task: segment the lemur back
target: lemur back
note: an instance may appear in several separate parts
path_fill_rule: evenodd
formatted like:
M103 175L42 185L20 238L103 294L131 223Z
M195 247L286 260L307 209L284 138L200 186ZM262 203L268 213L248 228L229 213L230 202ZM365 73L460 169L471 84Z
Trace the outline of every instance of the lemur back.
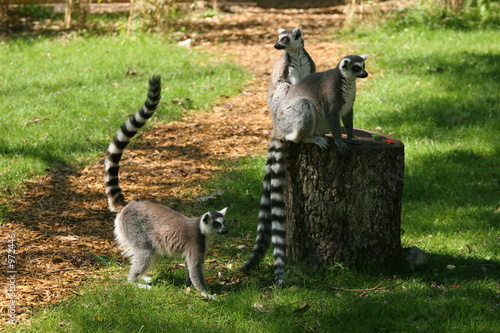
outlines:
M135 200L127 204L119 184L119 163L124 149L128 144L130 140L154 113L160 101L161 87L161 80L159 76L153 76L149 83L148 97L142 108L127 120L119 129L109 146L105 162L105 179L106 191L110 210L118 213L115 222L114 232L117 243L123 250L123 254L130 258L131 264L128 281L144 288L151 288L146 284L136 283L142 276L146 282L151 282L144 275L153 268L162 256L175 257L184 257L186 264L186 283L205 293L207 289L202 269L205 256L209 246L216 234L224 234L228 231L224 224L224 218L227 208L220 211L208 211L199 218L189 218L163 205L146 200Z
M285 218L284 201L281 196L284 191L284 168L282 163L286 155L286 142L271 140L265 171L265 176L263 184L263 193L261 199L261 208L259 212L259 220L256 243L250 258L242 268L243 272L254 268L262 258L272 242L275 264L275 280L278 285L284 284L285 250ZM300 26L292 30L279 29L278 41L274 47L279 50L285 51L274 64L271 76L271 80L268 90L268 103L273 123L273 138L275 134L277 113L281 103L286 99L290 87L316 70L315 63L305 49Z
M343 58L335 69L321 73L311 74L289 89L287 96L280 105L274 125L272 141L269 148L259 214L256 243L248 260L240 270L247 271L255 267L263 257L269 246L270 240L274 248L275 284L284 285L285 252L286 248L286 209L284 200L286 181L286 164L288 141L301 141L314 143L323 148L328 147L328 140L322 135L331 132L341 153L346 153L346 145L342 142L340 129L339 118L341 118L347 130L348 142L353 140L353 105L355 97L355 78L365 78L368 74L364 69L364 61L369 55L362 56L348 56Z
M279 29L278 42L273 46L279 50L284 50L283 54L278 59L273 66L270 84L268 90L268 103L271 113L274 123L276 113L279 105L285 97L291 85L295 84L308 75L315 72L316 68L314 62L305 49L302 34L300 27L290 30Z

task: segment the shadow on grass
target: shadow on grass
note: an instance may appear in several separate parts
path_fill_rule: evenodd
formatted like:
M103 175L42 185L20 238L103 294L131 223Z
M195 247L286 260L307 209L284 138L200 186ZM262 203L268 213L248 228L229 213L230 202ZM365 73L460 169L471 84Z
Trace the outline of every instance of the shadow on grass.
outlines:
M350 332L399 331L415 332L428 331L438 326L445 332L456 332L457 330L445 325L456 325L460 332L476 331L471 328L479 324L480 331L495 332L497 300L495 290L487 288L485 281L491 276L462 277L465 269L475 262L464 262L453 270L443 269L457 273L458 279L452 273L441 279L430 269L398 276L391 275L387 278L381 274L369 274L345 268L329 271L328 275L315 274L306 278L294 270L289 276L290 283L283 289L272 287L260 269L245 278L243 283L221 285L215 281L208 281L209 290L219 295L216 301L204 299L195 291L185 292L182 271L170 272L161 275L162 281L151 290L145 291L117 281L106 281L100 286L92 286L73 302L66 302L60 305L63 320L57 316L56 325L69 325L73 330L90 331L108 330L113 331L134 330L180 332L199 329L204 332L233 332L237 331L268 332L282 332L285 327L295 332L314 331L319 329ZM443 258L438 260L445 262L453 258Z
M495 279L500 278L500 261L484 254L486 252L494 253L498 245L494 230L498 228L497 215L494 211L494 199L491 192L480 187L475 193L479 196L473 201L467 199L472 193L465 181L456 183L456 179L472 179L468 174L450 174L443 170L443 174L448 176L450 180L439 182L444 191L433 193L430 199L423 190L420 195L414 193L406 200L410 202L412 211L407 214L420 214L419 207L433 205L433 202L440 202L433 209L438 213L448 209L452 211L459 209L460 205L467 205L469 209L463 212L465 222L460 219L444 225L434 224L433 228L449 235L438 248L447 248L447 242L470 240L470 247L465 253L443 254L441 250L426 250L430 262L425 268L414 270L402 260L398 268L391 271L364 269L360 267L355 268L359 273L374 276L382 275L391 276L395 274L409 278L421 278L428 281L452 279L481 281L488 278ZM223 162L230 171L225 171L205 184L211 189L222 188L226 190L221 199L236 204L230 208L243 216L236 228L236 235L232 232L233 242L244 245L241 251L227 246L224 240L221 244L222 257L238 258L242 264L248 257L254 244L255 231L257 226L257 219L262 183L257 179L262 179L264 173L258 170L263 168L264 160L255 159ZM273 276L272 258L270 249L266 257L257 269L244 276L257 285L263 286L272 284ZM321 281L324 276L302 270L297 267L291 270L287 282L292 285L299 286L303 284L307 276L311 277L312 287ZM434 181L422 168L423 172L412 176L410 180L413 187L427 182L433 185ZM449 157L448 163L460 163L468 159L477 162L477 158L470 152L460 152L457 157L452 153ZM479 235L473 239L461 235L460 230L473 233L477 231ZM244 184L252 193L248 195L242 192L238 184ZM426 221L416 221L425 236ZM448 193L452 191L463 194L462 199ZM474 250L475 244L480 248L479 253ZM458 169L455 165L451 165L450 170ZM455 269L449 269L446 265L453 265ZM434 218L428 223L435 223ZM409 205L404 200L403 205ZM336 276L334 270L331 276Z
M121 275L124 280L117 280L115 275L88 286L76 299L64 301L48 314L43 315L45 321L54 320L54 327L67 327L75 331L130 331L134 330L180 332L199 329L205 332L233 332L237 331L282 332L285 327L297 331L315 331L320 324L322 329L355 332L368 332L374 327L389 331L417 331L451 323L470 328L478 317L486 332L493 332L496 305L495 292L487 286L500 278L500 261L430 253L428 265L418 270L403 268L393 271L373 271L337 266L312 273L289 264L287 274L287 288L273 288L273 269L269 254L257 269L245 275L236 269L247 259L254 241L264 158L245 159L220 161L223 169L202 185L208 191L224 188L224 193L209 202L184 202L202 211L210 206L230 202L232 206L228 212L230 233L219 238L207 258L205 274L210 292L220 295L217 301L204 300L196 291L185 292L185 269L175 261L163 260L155 274L154 289L147 291L128 286L125 281L128 264ZM72 200L96 200L95 196L101 196L101 209L85 208L81 213L89 219L96 219L98 223L88 225L88 221L78 221L79 227L72 231L78 235L87 233L104 238L110 238L113 215L105 210L104 194L91 191L83 196L73 193L65 178L73 177L76 171L70 168L62 175L54 171L51 175L52 195L61 199L60 204L71 210ZM36 331L39 326L35 320L30 329ZM34 205L40 205L47 197L42 197ZM374 287L381 282L380 288L363 291ZM53 222L62 223L59 215ZM99 223L105 232L99 234Z
M411 205L417 210L421 204L422 212L429 209L433 206L440 208L435 208L436 217L446 210L457 210L451 215L474 218L477 220L477 227L499 228L498 214L495 207L498 203L496 199L500 190L498 185L499 175L496 170L499 162L500 149L496 148L494 154L480 155L474 151L457 147L457 149L448 151L438 151L422 154L412 161L411 170L405 177L405 183L404 204ZM453 230L447 229L445 231L451 232ZM461 223L457 219L455 223Z
M481 164L494 164L485 157L478 157L471 151L449 152L446 156L430 156L419 160L420 165L413 168L418 171L407 178L405 188L411 191L406 195L403 205L408 204L412 211L408 214L420 214L420 206L432 206L437 213L447 209L453 210L465 206L469 207L464 213L481 221L476 224L470 222L464 228L498 228L497 217L493 210L495 183L493 177L486 182L476 178L488 172L477 175L469 174L478 170L485 170L486 166ZM101 237L105 239L112 239L112 223L114 214L107 211L105 195L99 190L90 188L82 193L71 188L71 178L83 176L71 166L60 164L51 172L46 182L27 184L32 193L43 193L29 205L6 214L9 220L22 223L33 230L58 236L70 233L79 236ZM239 257L243 260L247 258L254 242L262 184L264 159L259 157L247 159L220 161L223 170L214 174L212 178L202 185L208 193L223 190L222 194L207 202L183 200L178 198L165 198L166 204L182 212L195 210L201 212L212 207L221 207L230 203L231 207L228 213L228 225L230 232L221 242L222 257ZM204 157L196 148L169 146L160 149L171 154L189 155L192 159L200 159ZM453 233L464 227L459 220L450 224L434 225L433 228L441 228L443 232ZM138 142L136 147L140 149L158 150L147 142ZM168 180L158 179L158 187L167 187L172 185ZM101 173L89 180L91 185L102 181ZM187 182L183 185L187 188L198 185L197 182ZM127 197L132 198L134 193L124 188ZM427 222L419 220L420 227L423 231ZM138 166L136 172L149 172ZM26 153L36 156L36 149ZM488 188L477 183L491 183ZM483 265L485 262L476 262L469 265ZM57 163L57 158L53 157L49 162ZM235 248L244 245L242 251ZM270 273L268 281L273 281ZM432 189L438 185L440 190ZM129 174L135 170L126 170ZM477 187L472 191L470 186ZM425 167L432 164L433 168Z

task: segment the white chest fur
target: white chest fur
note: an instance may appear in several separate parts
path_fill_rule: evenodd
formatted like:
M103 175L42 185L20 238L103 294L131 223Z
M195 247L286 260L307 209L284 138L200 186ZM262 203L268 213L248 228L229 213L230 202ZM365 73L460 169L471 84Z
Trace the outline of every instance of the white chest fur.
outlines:
M304 56L303 57L296 59L292 59L289 65L289 78L292 85L296 84L298 82L302 79L310 74L311 74L311 65L308 58Z

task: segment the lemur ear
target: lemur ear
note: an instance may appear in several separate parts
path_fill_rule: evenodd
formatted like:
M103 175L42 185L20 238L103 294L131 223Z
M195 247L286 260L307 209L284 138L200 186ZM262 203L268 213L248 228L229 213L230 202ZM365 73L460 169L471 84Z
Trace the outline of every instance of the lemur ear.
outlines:
M348 58L343 58L340 63L339 67L343 69L347 69L348 66L351 62L352 61Z
M365 60L371 55L369 54L363 54L365 55L360 55L360 57L364 60Z
M276 31L280 34L284 32L286 30L281 28Z
M292 37L293 35L296 40L297 38L302 36L301 28L300 27L296 27L292 32Z
M210 217L211 217L210 213L206 212L208 213L205 213L202 217L202 219L203 223L208 224L210 221Z
M221 213L224 217L227 210L229 207L230 206L226 207L218 212Z

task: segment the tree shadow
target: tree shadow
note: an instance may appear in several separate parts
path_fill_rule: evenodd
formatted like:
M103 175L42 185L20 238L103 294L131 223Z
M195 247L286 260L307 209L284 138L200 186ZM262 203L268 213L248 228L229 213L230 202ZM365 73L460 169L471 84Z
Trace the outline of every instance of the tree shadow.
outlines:
M405 175L405 190L404 201L408 203L420 203L424 205L434 204L445 205L457 208L472 205L480 207L492 207L490 227L498 227L498 223L493 223L495 199L495 193L499 192L498 183L498 174L496 173L497 157L500 153L500 148L495 149L494 154L484 155L479 155L474 151L457 147L457 149L444 152L431 152L420 155L418 159L412 160L411 173Z
M493 203L491 191L477 190L478 196L472 203L467 199L471 192L463 182L456 184L453 180L471 178L466 169L457 173L449 172L462 169L457 165L463 164L467 166L469 160L476 164L478 158L471 151L461 151L439 158L450 164L449 170L443 170L435 177L446 176L450 178L450 183L441 183L445 190L426 195L424 190L418 193L411 193L411 197L403 200L403 205L407 202L417 205L414 212L406 212L410 214L419 214L418 205L429 205L427 201L443 202L437 209L453 209L466 204L478 208L466 213L476 218L470 222L453 221L442 225L432 225L432 232L454 234L462 230L466 233L470 230L498 230L498 218L493 210L484 209L484 202ZM448 281L483 281L487 279L494 280L500 278L500 261L496 258L482 257L476 254L474 249L475 245L471 242L469 250L455 254L434 253L424 248L429 262L421 268L416 268L408 264L402 255L399 264L390 270L374 269L360 265L350 268L362 275L377 276L396 276L407 279L420 279L429 283L452 283ZM252 184L248 187L252 192L251 198L240 191L237 187L227 186L221 200L234 202L239 214L246 216L231 233L233 246L226 246L223 240L220 247L223 258L237 258L242 262L248 258L254 244L255 232L257 225L257 217L262 184L260 180L255 180L255 170L240 170L234 162L227 162L231 171L223 173L224 181L213 177L209 183L225 182L229 183L236 179L245 184L247 180ZM320 281L326 277L334 279L335 270L328 267L314 272L305 267L288 265L287 285L299 287L306 283L308 288L322 287ZM272 286L274 273L271 245L265 258L255 270L247 274L234 273L234 279L249 280L261 287ZM427 181L432 185L435 179L426 173L427 168L421 167L421 174L411 176L412 187ZM489 252L494 253L499 241L494 236L489 239L483 239L483 243L477 246L487 247ZM224 286L223 290L235 292L245 288L245 283ZM449 188L455 186L454 191L461 193L462 197L449 193ZM426 229L427 221L418 221L419 228ZM403 221L403 227L407 227L408 222ZM429 162L424 160L420 162L424 165ZM428 223L435 223L433 219Z

